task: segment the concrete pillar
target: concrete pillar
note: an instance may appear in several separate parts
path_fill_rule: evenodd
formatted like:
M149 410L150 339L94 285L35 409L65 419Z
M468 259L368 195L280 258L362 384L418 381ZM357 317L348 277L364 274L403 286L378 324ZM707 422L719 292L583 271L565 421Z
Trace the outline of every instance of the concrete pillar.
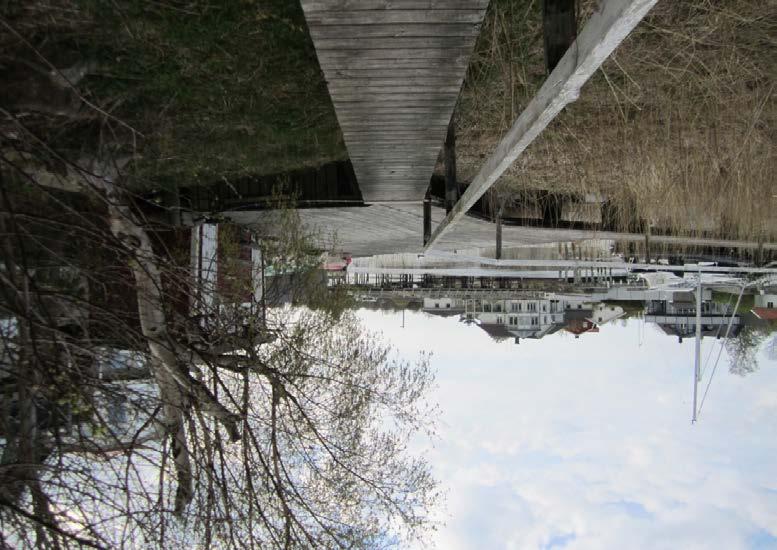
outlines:
M497 213L496 222L496 250L495 255L496 259L501 259L502 255L502 224L501 215Z
M455 123L452 119L449 124L444 147L445 179L445 202L446 214L450 212L458 200L458 191L456 169L455 142Z
M428 191L423 203L423 244L426 245L429 241L431 237L431 198Z

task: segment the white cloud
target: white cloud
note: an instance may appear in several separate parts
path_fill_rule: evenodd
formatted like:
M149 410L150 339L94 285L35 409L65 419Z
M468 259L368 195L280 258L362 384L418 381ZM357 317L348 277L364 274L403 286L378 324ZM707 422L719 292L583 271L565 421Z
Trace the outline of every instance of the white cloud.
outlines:
M493 343L483 331L455 320L406 312L406 329L400 329L400 315L360 314L369 326L379 329L410 360L421 350L432 350L439 388L435 396L443 410L438 439L428 456L448 493L447 526L436 535L437 548L564 548L573 549L628 548L751 548L777 546L777 420L777 370L773 361L763 360L761 370L743 379L728 373L725 353L715 376L699 423L691 427L693 341L677 344L677 340L630 320L627 326L606 325L601 332L575 339L556 334L539 341ZM705 342L703 358L707 353L712 342Z

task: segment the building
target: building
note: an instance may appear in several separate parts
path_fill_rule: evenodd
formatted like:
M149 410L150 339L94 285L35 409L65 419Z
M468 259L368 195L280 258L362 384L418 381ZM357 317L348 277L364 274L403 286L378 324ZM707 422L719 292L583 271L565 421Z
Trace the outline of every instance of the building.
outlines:
M760 319L764 321L777 321L777 289L762 289L754 298L754 306L752 310L753 314Z
M591 307L583 308L587 301L587 296L565 296L548 293L528 293L522 296L507 297L489 296L470 296L462 298L424 298L424 311L432 314L448 316L458 313L463 321L475 323L497 341L512 338L518 343L521 338L538 339L561 329L566 323L565 313L572 309L586 312L590 317Z
M693 291L676 291L671 300L652 300L647 303L647 311L644 321L658 324L663 332L669 335L677 336L679 343L686 337L695 337L697 317L695 296ZM732 304L723 304L712 301L702 301L701 316L701 337L725 337L727 332L730 337L736 336L742 328L742 318L734 313ZM727 328L731 323L731 330Z
M260 301L262 296L262 257L260 248L254 243L250 232L230 225L205 223L194 227L191 236L191 269L193 285L191 304L192 309L197 311L210 310L218 305L235 304L249 306Z

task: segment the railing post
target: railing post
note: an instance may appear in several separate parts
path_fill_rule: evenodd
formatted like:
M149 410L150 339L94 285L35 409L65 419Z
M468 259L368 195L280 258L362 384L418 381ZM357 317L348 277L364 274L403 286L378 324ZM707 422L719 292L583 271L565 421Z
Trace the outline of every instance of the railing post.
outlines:
M428 190L423 202L423 245L425 246L429 241L431 237L431 197Z

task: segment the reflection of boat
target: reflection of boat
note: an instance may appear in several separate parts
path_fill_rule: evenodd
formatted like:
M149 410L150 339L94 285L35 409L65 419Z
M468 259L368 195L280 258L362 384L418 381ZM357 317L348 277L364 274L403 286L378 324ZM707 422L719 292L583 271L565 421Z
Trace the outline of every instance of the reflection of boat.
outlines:
M460 314L459 322L462 322L468 325L480 325L481 321L478 319L472 317L472 315L468 315L462 314L461 316Z
M350 254L344 253L344 254L337 256L330 255L324 258L322 264L323 269L327 271L345 271L351 263L352 259Z

